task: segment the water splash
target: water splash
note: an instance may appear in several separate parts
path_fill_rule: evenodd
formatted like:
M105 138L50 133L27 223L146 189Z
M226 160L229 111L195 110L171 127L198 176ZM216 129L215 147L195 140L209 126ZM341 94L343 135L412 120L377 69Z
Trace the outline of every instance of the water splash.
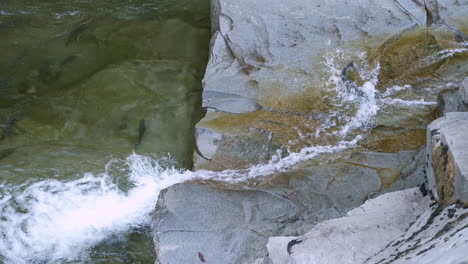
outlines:
M342 110L332 114L332 118L340 120L334 123L330 123L330 127L338 123L342 123L341 129L333 134L339 134L343 139L353 130L371 127L373 119L376 115L380 108L377 101L376 96L378 92L376 88L378 81L378 77L380 70L380 64L372 68L365 62L366 53L362 52L357 52L357 57L353 59L349 54L353 53L338 48L335 53L327 55L324 64L330 74L330 78L326 81L326 85L330 87L336 91L337 95L333 103ZM358 73L364 83L360 86L350 80L346 79L344 68L352 66ZM342 65L342 61L347 61L347 66ZM355 114L349 114L355 112Z
M148 157L133 154L124 161L128 166L130 173L128 177L135 187L127 192L122 191L112 180L112 175L105 173L98 175L86 174L80 179L68 182L62 182L55 180L47 180L33 184L24 190L19 186L1 186L6 192L0 199L0 212L2 217L0 221L0 254L4 255L7 263L32 263L44 261L48 263L60 263L67 259L82 258L88 248L105 238L110 234L149 222L150 218L149 214L153 209L160 190L185 180L185 175L178 170L171 168L162 168L157 161Z
M175 184L194 179L207 179L221 181L231 184L262 177L274 173L286 171L300 162L311 158L321 153L340 151L356 144L359 139L348 142L343 142L336 146L322 146L305 148L284 158L278 153L268 163L254 166L246 170L228 170L220 172L208 171L192 171L163 168L160 164L161 160L133 154L124 161L129 170L129 179L134 187L127 192L122 191L117 184L112 181L112 176L107 172L98 175L86 174L80 179L68 182L62 182L55 180L48 180L32 184L24 190L18 186L0 186L5 191L0 199L0 212L2 216L0 223L0 253L4 256L6 263L58 263L72 259L85 259L88 249L110 235L149 223L155 205L160 191ZM116 162L123 162L114 160L109 163L107 167Z

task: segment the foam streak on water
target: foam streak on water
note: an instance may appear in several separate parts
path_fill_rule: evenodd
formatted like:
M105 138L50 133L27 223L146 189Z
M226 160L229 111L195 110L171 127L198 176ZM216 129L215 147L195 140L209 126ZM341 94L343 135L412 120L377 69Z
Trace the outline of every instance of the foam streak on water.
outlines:
M437 56L440 56L439 60L440 59L444 59L452 57L457 54L462 53L468 52L468 48L459 48L455 49L446 49L441 51L437 53Z
M403 100L399 98L385 98L381 99L381 102L385 104L396 105L412 106L423 105L435 105L438 103L434 102L430 102L423 100L425 99L415 100Z

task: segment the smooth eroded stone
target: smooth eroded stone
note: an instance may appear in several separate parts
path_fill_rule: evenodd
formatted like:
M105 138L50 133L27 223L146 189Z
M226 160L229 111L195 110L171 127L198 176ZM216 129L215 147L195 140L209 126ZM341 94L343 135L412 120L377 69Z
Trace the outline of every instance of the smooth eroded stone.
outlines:
M458 88L450 89L446 89L441 91L437 99L438 103L438 113L439 117L444 115L449 112L468 112L468 78L464 78L466 79L460 84Z
M460 87L458 91L459 95L459 102L460 106L465 112L468 111L468 78L465 78Z
M273 264L296 263L362 263L371 256L377 253L392 241L398 239L424 211L429 205L430 201L427 197L423 198L418 189L410 189L402 191L385 194L369 201L360 207L348 212L347 216L322 222L318 224L311 230L301 237L271 237L267 245L270 259Z
M459 92L455 89L447 89L440 92L437 99L438 104L437 111L437 115L440 117L445 115L446 113L451 112L457 112L461 111L459 104L460 96L459 97Z
M348 212L347 216L321 222L304 235L293 237L273 237L269 239L267 246L271 264L328 263L356 264L361 263L367 264L384 263L411 263L426 264L439 263L443 264L458 263L465 263L468 259L466 252L466 242L468 218L468 210L456 205L445 206L432 203L428 196L423 196L419 190L415 188L385 194L370 200L360 207Z
M212 0L212 35L209 60L203 82L203 105L212 111L196 125L198 130L210 130L215 138L206 140L207 134L201 136L197 146L202 150L204 142L214 142L221 136L228 138L248 138L249 128L259 129L272 136L272 145L278 147L301 140L302 135L314 134L327 121L328 113L339 112L339 117L352 115L353 110L346 112L332 103L336 95L326 83L330 80L333 71L340 71L353 60L360 70L349 70L349 77L361 86L370 80L361 72L363 68L381 63L378 87L381 92L393 85L413 85L415 90L424 89L438 81L427 71L455 72L446 61L447 57L439 54L446 40L453 41L451 30L439 23L443 20L459 28L467 11L467 1L432 1L426 11L423 0L378 1L364 0L360 1L340 0L331 2L327 0L295 0L286 2L279 0ZM402 106L397 97L394 101L397 110L403 107L409 108L408 114L396 114L400 119L397 128L391 118L380 115L377 122L384 130L367 146L371 151L394 152L405 150L416 150L424 140L424 130L434 106L430 104ZM225 168L244 168L257 163L258 159L249 160L242 158L242 162L228 158ZM432 102L434 95L419 92L403 100ZM195 170L219 167L196 157ZM433 27L429 36L425 28L427 11L431 14ZM297 149L318 143L309 140L291 146ZM320 144L337 144L333 139L322 137ZM414 143L402 144L397 143L399 136ZM218 148L213 155L223 156L224 148ZM379 145L381 134L390 138ZM245 157L245 153L232 151L234 156ZM456 71L463 75L464 67ZM413 127L412 131L407 131L406 127ZM387 134L397 134L393 138ZM224 158L217 163L225 162Z
M384 192L418 186L423 182L424 148L420 151L404 151L397 153L355 152L337 160L331 155L320 159L275 177L249 191L221 190L223 182L216 182L215 178L208 182L193 180L198 183L210 184L210 187L190 184L180 184L169 188L161 193L156 210L153 226L156 248L160 263L191 263L197 260L197 255L200 251L206 259L213 259L222 263L256 263L257 260L266 258L266 249L267 237L279 234L286 236L295 236L306 233L318 222L343 216L348 211L359 206L371 197ZM204 149L207 156L212 153L208 149ZM241 188L237 185L230 185L229 188ZM239 185L245 186L251 183L244 182ZM201 135L210 131L201 131Z
M281 234L286 224L297 219L298 209L290 200L262 191L228 191L216 190L205 186L189 184L177 184L161 192L157 205L153 223L153 230L157 259L157 263L164 264L168 263L172 264L199 263L203 257L207 263L253 263L253 260L265 258L267 253L265 247L268 237Z

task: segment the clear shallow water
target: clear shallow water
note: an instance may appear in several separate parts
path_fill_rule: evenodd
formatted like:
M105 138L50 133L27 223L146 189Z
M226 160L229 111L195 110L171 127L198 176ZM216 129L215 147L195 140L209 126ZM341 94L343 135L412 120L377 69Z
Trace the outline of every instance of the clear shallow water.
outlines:
M0 66L0 135L2 156L0 171L4 172L4 180L22 183L16 179L28 177L49 178L51 174L71 174L67 171L77 174L101 169L112 157L126 158L134 149L137 153L170 153L180 167L191 167L191 157L193 142L193 125L202 114L192 109L199 109L202 78L208 54L209 28L209 1L101 1L97 4L89 1L41 1L40 5L32 1L7 1L0 4L0 48L4 51ZM68 169L81 160L83 169L76 168ZM20 169L27 170L26 166L31 166L30 171L22 173ZM45 173L35 173L41 170Z
M154 157L172 156L171 162L162 164L166 167L191 168L193 144L193 128L201 113L192 109L200 109L201 82L208 54L209 30L209 1L174 1L170 0L150 1L69 1L54 0L50 1L0 1L0 48L2 52L0 63L0 201L0 263L154 263L153 248L147 220L141 220L139 210L148 211L144 203L152 208L158 191L146 189L150 199L134 192L137 181L128 177L132 171L125 161L133 152ZM133 216L115 215L128 209L122 208L124 201L135 206ZM121 160L117 164L109 160Z
M363 147L377 125L406 121L397 115L408 112L409 124L423 126L428 122L427 113L432 111L439 86L428 86L425 94L420 92L421 88L410 81L379 88L380 63L371 63L366 53L357 56L354 50L342 49L334 50L324 57L324 85L334 95L325 124L312 134L304 134L304 139L334 136L339 139L332 145L311 144L295 152L276 154L267 162L243 170L205 171L190 172L193 144L193 126L200 114L193 110L200 107L200 82L205 64L208 42L208 3L176 1L101 1L98 5L88 1L73 2L49 1L39 5L29 2L11 2L1 7L0 47L9 50L0 66L3 86L1 101L2 126L0 169L2 176L0 184L0 261L8 263L153 263L153 248L148 230L152 211L161 190L174 184L187 181L212 181L247 187L250 180L259 183L269 175L287 171L293 167L322 153L337 153L346 149ZM356 60L362 82L353 90L344 83L341 75L343 67L352 59ZM464 52L446 48L441 56L451 56ZM144 135L140 139L140 120L144 120Z

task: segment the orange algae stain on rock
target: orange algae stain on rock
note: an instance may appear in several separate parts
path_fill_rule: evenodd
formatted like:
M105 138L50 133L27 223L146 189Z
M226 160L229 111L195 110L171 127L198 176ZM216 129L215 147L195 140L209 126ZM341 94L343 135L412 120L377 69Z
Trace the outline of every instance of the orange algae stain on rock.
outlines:
M232 135L239 133L242 129L249 128L255 128L271 132L273 143L283 145L287 145L290 141L300 139L300 134L308 134L315 133L316 129L322 125L321 121L313 120L308 116L301 114L275 112L273 111L260 110L258 111L240 114L222 113L217 113L216 117L211 120L203 122L203 126L219 131L225 134Z

